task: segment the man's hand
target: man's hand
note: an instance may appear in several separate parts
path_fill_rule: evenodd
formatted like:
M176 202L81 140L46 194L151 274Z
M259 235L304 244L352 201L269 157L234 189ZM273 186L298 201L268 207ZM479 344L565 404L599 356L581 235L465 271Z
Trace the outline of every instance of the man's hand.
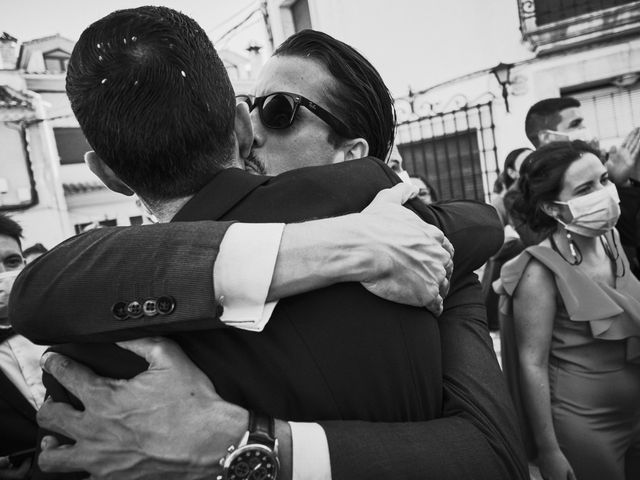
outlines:
M410 210L401 205L417 195L418 189L414 186L402 183L380 192L372 202L363 212L344 216L295 224L287 224L284 230L269 292L268 299L274 300L343 282L360 282L372 293L387 300L414 306L424 306L437 315L441 314L443 301L449 289L449 281L453 267L453 247L438 228L426 223Z
M453 246L438 228L423 221L414 213L401 205L417 195L417 187L405 184L399 184L392 188L381 191L367 208L360 215L359 226L364 234L369 234L374 266L370 273L371 277L361 282L369 291L385 299L416 306L424 306L438 316L442 311L444 298L448 292L450 279L453 268Z
M53 436L43 438L39 464L44 472L62 472L85 471L91 473L93 479L212 479L221 470L218 463L230 445L237 445L248 426L248 412L221 399L210 381L189 359L174 342L159 337L117 343L121 347L145 358L149 364L149 369L130 380L116 380L99 377L87 368L62 355L47 352L43 357L42 366L83 403L86 411L78 411L69 405L48 400L38 412L38 422L43 428L60 433L76 441L74 445L60 446Z
M635 128L628 135L620 148L612 147L608 153L608 160L606 164L609 175L611 179L616 185L621 186L625 184L631 176L640 177L640 128Z
M28 479L29 470L31 465L31 459L27 459L22 462L19 466L15 466L11 464L8 457L0 457L0 480L13 480Z

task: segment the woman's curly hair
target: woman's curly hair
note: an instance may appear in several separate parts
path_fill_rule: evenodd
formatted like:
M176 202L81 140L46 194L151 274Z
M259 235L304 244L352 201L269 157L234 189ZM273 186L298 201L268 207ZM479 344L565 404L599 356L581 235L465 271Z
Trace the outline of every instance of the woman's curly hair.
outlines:
M514 197L512 210L517 219L527 224L530 229L537 232L550 233L556 228L558 222L543 211L542 206L545 202L551 202L557 199L563 185L565 173L571 164L587 152L601 158L600 152L585 142L577 140L570 142L553 142L538 149L526 158L521 168L518 183L518 191L513 193Z

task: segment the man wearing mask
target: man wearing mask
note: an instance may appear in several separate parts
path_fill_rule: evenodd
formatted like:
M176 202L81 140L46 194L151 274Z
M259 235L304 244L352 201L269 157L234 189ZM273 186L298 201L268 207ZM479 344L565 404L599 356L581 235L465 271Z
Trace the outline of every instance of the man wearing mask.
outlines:
M25 452L35 447L37 430L36 411L43 404L45 391L42 384L39 360L46 347L37 346L13 331L8 315L9 296L15 280L25 264L21 248L22 229L19 224L4 214L0 214L0 423L1 427L0 442L0 480L26 478L34 451L29 454Z
M409 173L404 169L403 164L403 159L399 151L398 147L394 144L388 156L387 163L392 170L405 182L409 182Z
M632 266L632 270L636 276L640 276L640 266L638 260L638 250L640 246L640 177L640 128L634 128L628 135L620 147L612 147L607 151L602 152L610 178L619 190L621 215L616 227L620 234L620 240ZM527 114L525 122L525 131L528 138L536 148L557 141L566 141L581 140L600 150L599 142L584 121L580 101L571 97L560 97L541 100L532 106ZM527 245L538 243L539 237L525 234L523 240ZM531 236L530 242L525 241Z

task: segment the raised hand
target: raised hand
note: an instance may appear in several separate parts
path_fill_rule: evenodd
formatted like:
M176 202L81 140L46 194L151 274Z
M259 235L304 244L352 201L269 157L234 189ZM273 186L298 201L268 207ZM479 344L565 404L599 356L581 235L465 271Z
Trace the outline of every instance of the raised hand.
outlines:
M606 164L609 175L612 181L617 185L624 185L632 176L637 178L640 177L640 128L634 128L628 135L620 147L612 147L608 153L608 160Z

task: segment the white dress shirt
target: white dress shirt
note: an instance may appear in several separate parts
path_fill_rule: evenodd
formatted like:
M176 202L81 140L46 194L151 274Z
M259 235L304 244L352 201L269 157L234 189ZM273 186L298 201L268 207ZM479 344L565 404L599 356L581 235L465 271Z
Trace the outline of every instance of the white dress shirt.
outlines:
M45 388L42 382L42 371L39 364L40 358L44 352L48 347L34 344L21 335L15 335L0 344L0 369L37 411L44 401L45 393Z
M224 312L221 319L225 324L237 328L259 332L263 330L270 318L278 301L267 302L268 291L271 284L283 231L285 224L248 224L238 223L232 225L227 231L221 243L219 252L214 265L213 280L218 302L224 306ZM325 432L319 424L309 423L289 422L292 434L293 480L331 480L330 458L328 444Z

